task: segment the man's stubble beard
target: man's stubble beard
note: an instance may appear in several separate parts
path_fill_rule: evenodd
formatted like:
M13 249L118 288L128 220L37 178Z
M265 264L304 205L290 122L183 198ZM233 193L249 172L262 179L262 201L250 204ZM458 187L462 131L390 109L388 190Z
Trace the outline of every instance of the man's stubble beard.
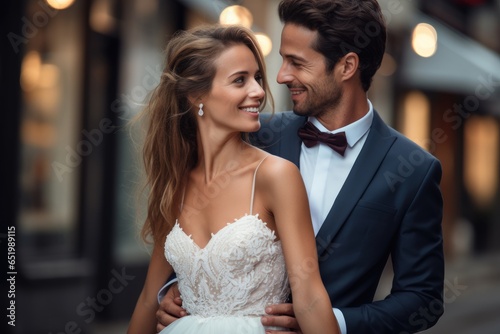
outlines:
M343 96L343 90L339 87L333 83L334 87L326 88L324 84L320 90L320 94L314 94L315 96L310 96L302 102L302 106L299 108L294 104L293 108L293 112L297 115L307 117L314 117L318 118L323 116L329 113L334 113L341 101ZM309 94L309 88L306 94Z

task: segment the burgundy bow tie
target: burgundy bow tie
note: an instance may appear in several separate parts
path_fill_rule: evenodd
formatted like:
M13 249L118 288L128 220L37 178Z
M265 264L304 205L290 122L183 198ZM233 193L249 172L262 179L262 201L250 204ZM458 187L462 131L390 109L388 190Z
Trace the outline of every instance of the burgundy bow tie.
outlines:
M297 131L299 136L307 147L311 147L316 145L320 142L327 144L331 148L341 155L343 156L347 146L347 142L346 137L344 132L333 134L322 132L317 128L310 122L308 120L302 128Z

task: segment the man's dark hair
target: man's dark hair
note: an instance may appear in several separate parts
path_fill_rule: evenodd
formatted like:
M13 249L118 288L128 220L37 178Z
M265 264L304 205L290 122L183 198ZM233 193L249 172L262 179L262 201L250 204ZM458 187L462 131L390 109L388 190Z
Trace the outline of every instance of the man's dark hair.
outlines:
M310 46L325 57L327 70L331 71L340 58L353 51L359 56L360 62L359 68L362 86L365 91L369 89L374 75L380 66L385 51L386 35L386 27L380 7L376 0L282 0L278 9L280 20L285 24L289 23L299 25L318 32L318 39Z

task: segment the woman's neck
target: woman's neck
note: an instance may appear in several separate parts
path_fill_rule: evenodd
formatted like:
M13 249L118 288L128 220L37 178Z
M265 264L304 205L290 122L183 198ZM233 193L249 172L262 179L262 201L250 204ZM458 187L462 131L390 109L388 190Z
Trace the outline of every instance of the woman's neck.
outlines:
M204 140L198 137L198 163L194 170L198 173L203 174L205 183L209 183L220 175L236 169L241 166L244 158L252 147L242 139L240 134L235 134L219 140Z

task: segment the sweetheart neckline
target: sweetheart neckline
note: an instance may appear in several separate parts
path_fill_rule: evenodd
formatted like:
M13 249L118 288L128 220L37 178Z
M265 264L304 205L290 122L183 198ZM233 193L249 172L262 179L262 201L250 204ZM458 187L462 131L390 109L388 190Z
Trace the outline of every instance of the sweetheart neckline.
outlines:
M248 217L253 217L257 219L257 222L261 223L266 229L270 231L276 239L275 231L268 227L266 222L259 218L259 214L246 214L239 218L234 220L233 222L229 222L215 233L211 233L211 237L210 238L204 247L200 247L194 240L192 237L192 234L187 234L180 225L177 218L174 226L180 230L182 234L188 238L197 249L199 251L205 251L212 241L217 235L228 227L234 225L239 222ZM281 240L273 240L273 242L279 243Z

